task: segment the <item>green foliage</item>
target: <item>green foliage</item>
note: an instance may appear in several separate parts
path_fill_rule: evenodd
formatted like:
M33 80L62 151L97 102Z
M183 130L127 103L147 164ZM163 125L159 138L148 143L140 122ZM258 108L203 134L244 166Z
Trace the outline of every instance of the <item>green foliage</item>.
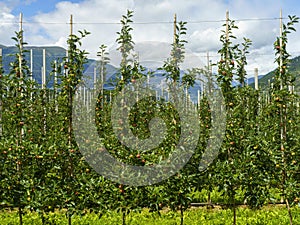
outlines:
M184 59L186 41L182 37L186 32L186 22L178 22L170 56L160 69L164 71L171 88L178 90L192 86L201 74L205 77L208 94L214 89L213 80L217 80L225 98L227 116L225 136L218 156L206 170L199 172L199 164L206 149L211 131L213 112L207 94L203 94L196 111L201 131L195 153L184 167L170 178L155 185L146 187L134 187L110 181L98 174L87 164L76 143L72 125L72 109L76 91L85 84L82 82L84 66L87 62L87 52L81 49L81 42L89 33L85 31L70 35L67 42L68 46L67 56L54 63L52 74L58 81L53 89L41 87L32 80L25 54L22 30L15 37L17 51L8 74L4 73L0 58L0 99L1 103L0 172L0 203L3 208L10 208L17 211L0 213L0 222L7 224L36 224L114 224L118 223L143 224L172 224L176 223L197 224L231 224L233 211L235 224L286 224L289 219L294 219L295 225L299 219L298 208L292 206L299 203L300 180L299 123L299 97L289 89L295 80L289 70L289 54L286 49L288 34L292 31L299 18L292 16L287 24L283 26L283 34L274 43L275 54L278 67L275 73L275 80L269 96L265 96L260 92L244 85L247 61L251 41L245 37L242 44L236 44L233 30L237 29L233 21L229 20L220 38L222 46L219 52L221 58L218 64L218 74L213 78L209 69L191 68L181 77L180 66ZM103 90L103 83L109 58L106 45L101 45L97 54L100 58L98 66L101 75L100 86L101 91L94 108L81 107L82 112L87 115L90 110L95 110L95 121L99 135L107 151L121 162L136 166L150 166L167 159L174 150L179 141L183 125L175 106L163 99L150 98L140 99L131 107L128 118L120 118L117 128L123 129L124 122L128 122L131 132L140 139L145 139L151 136L149 125L152 119L161 118L166 126L166 138L155 148L146 152L141 149L133 149L123 145L117 138L112 125L112 98L122 95L125 85L134 85L138 80L146 77L145 69L134 56L134 43L132 35L133 12L128 10L121 20L121 28L116 41L122 57L116 87L113 91ZM189 210L192 200L226 203L231 210L218 210L211 212L204 210ZM270 201L279 201L282 196L288 208L289 217L286 216L281 208L258 210ZM251 209L236 208L244 201ZM234 88L231 83L235 77L240 85ZM193 141L193 130L185 141Z
M121 67L123 67L127 65L128 63L128 57L132 52L134 48L134 41L133 43L131 32L134 29L129 25L133 22L132 19L133 15L133 11L127 10L127 14L122 16L121 23L122 27L120 32L118 32L116 33L120 36L116 39L116 41L119 45L118 49L121 53L122 59L121 63ZM125 76L124 78L126 80L127 80Z
M295 79L292 74L288 70L290 54L287 52L286 47L288 41L287 36L291 31L295 31L294 25L298 22L299 18L295 16L289 16L290 21L286 24L282 25L282 35L276 39L274 45L276 60L278 66L275 72L275 77L271 91L271 101L267 108L271 116L273 123L269 124L269 129L272 136L268 136L268 141L272 140L272 144L269 145L271 158L273 163L272 184L281 190L281 195L282 199L286 204L288 211L290 220L290 224L293 224L293 219L290 208L290 205L297 196L299 192L299 183L295 181L298 177L299 169L297 165L298 157L296 153L296 149L299 144L295 135L299 133L298 127L293 124L298 116L297 108L294 103L298 100L298 96L295 95L291 89L294 85Z
M105 79L106 81L106 76L107 70L106 72L106 67L109 62L110 59L108 55L110 54L107 51L107 46L106 46L102 44L99 48L99 51L97 52L97 56L100 57L99 63L98 67L100 76L100 83L99 81L101 88L102 91L104 83ZM103 96L103 93L102 94Z
M246 72L245 67L247 64L246 54L250 53L249 52L248 50L250 46L252 43L250 39L244 38L244 42L242 44L242 49L238 49L237 52L238 50L237 56L237 60L236 60L238 64L237 67L237 74L238 78L237 79L239 83L240 83L243 88L245 84L246 74L247 76Z
M170 56L164 64L162 68L161 69L165 72L167 72L163 75L166 76L167 80L171 80L174 84L175 83L179 82L180 78L180 67L179 69L180 64L184 61L185 48L184 44L188 42L180 37L184 35L186 35L186 22L181 21L177 24L176 22L176 31L174 35L174 41L172 44L172 48Z

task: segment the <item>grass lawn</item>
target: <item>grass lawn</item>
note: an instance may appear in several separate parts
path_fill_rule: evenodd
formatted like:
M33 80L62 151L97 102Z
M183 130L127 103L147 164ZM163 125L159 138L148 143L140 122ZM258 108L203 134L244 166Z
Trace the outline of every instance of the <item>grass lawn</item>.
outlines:
M289 223L286 208L283 206L266 206L259 210L253 210L240 207L237 211L237 224L246 225L288 225ZM209 210L205 208L192 208L185 212L184 223L187 225L232 225L232 213L230 209L225 209L217 208ZM146 209L140 213L134 212L128 215L126 219L126 224L131 225L173 225L180 224L180 213L165 210L162 212L161 217L156 213L149 213ZM98 214L91 213L84 216L74 215L72 218L72 224L77 225L115 225L122 224L121 213L109 212L104 215L99 219ZM0 213L0 225L15 225L19 224L18 215L15 211L2 210ZM47 224L56 225L62 225L67 224L68 220L63 212L56 212L47 214L48 220ZM41 219L37 213L31 213L29 212L24 215L23 222L24 225L42 225ZM292 208L294 219L294 225L300 225L300 207L297 206Z

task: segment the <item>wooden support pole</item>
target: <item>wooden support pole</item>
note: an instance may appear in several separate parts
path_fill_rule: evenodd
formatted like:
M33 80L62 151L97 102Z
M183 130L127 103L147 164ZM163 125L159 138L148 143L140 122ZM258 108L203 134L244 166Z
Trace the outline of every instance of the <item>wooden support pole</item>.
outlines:
M21 34L21 36L19 42L20 42L19 44L20 48L19 61L19 66L20 78L24 77L23 76L22 67L22 62L23 58L22 60L23 48L23 15L24 14L20 13L19 18L19 30Z
M280 31L279 38L280 53L279 58L280 56L279 61L280 75L282 71L282 66L283 62L282 57L282 35L283 29L282 14L282 9L280 9L280 28L279 33ZM282 82L282 78L280 78L280 89L281 91L283 87L281 86L283 85Z
M174 40L173 41L174 46L172 47L176 47L176 41L177 37L176 39L177 33L177 16L178 15L174 14L173 32L175 33L173 33L174 37L173 35ZM174 66L176 69L178 66L178 59L176 58L176 54L174 54L172 59L174 63L173 67ZM177 82L175 78L173 81L173 88L175 88L177 84ZM174 98L173 100L175 100Z
M73 16L71 13L70 18L70 35L73 35Z
M173 30L174 38L173 43L177 42L176 41L176 32L177 34L176 29L177 20L177 16L178 15L174 14L174 19Z
M19 20L19 29L20 33L19 46L20 50L19 59L19 77L17 78L21 79L19 81L19 85L22 86L23 84L22 78L23 78L22 62L23 60L23 15L24 14L20 13ZM20 133L20 142L21 142L24 135L24 130L25 129L21 128ZM22 98L23 94L21 91L21 96ZM18 142L17 145L19 145Z
M207 52L207 69L208 75L206 83L207 81L207 90L209 94L211 94L213 86L212 77L212 67L211 63L210 56L209 52Z
M227 67L229 66L228 57L229 59L228 41L229 43L229 12L227 9L226 14L226 31L225 29L226 35L226 41L227 45L226 50L226 59L225 59Z
M282 9L280 9L280 14L279 23L280 21L279 28L279 45L280 49L279 54L279 62L280 82L280 90L284 89L283 88L283 84L282 69L283 62L282 57L282 46L283 48L282 37L283 28L282 17ZM284 129L286 128L284 111L281 107L280 109L280 122L281 126L280 127L280 131L281 149L284 149L285 135ZM286 197L285 196L285 189L284 185L282 186L282 190L281 202L284 203ZM285 176L286 172L285 169L282 171L283 176L282 179L282 184L283 184L285 184ZM282 153L282 162L285 164L285 152L283 150ZM284 167L285 168L285 165L284 166Z
M229 12L227 9L226 14L226 40L230 39L229 38L229 32L228 34L229 28Z
M23 15L24 14L20 13L19 18L19 31L23 31Z

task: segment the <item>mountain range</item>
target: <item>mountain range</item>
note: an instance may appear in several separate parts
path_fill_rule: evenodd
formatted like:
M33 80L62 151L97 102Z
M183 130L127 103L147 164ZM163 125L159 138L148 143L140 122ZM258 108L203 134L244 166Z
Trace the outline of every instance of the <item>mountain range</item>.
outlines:
M291 59L289 65L288 69L291 74L296 77L295 84L295 91L300 91L300 56L298 56L296 57ZM268 88L269 84L269 82L272 82L272 80L275 74L275 70L273 70L268 73L260 78L259 81L259 87L263 90Z
M31 67L33 77L40 85L42 81L43 54L44 49L45 50L46 60L46 66L47 86L50 87L53 85L53 77L48 76L53 71L52 64L56 59L59 63L66 55L66 51L63 47L49 46L38 47L36 46L29 46L24 48L25 52L25 58L28 62L28 66ZM10 69L10 63L15 60L15 55L17 52L17 48L14 46L8 46L0 45L0 47L2 50L2 57L4 73L9 73ZM96 65L96 60L88 59L88 61L85 65L85 73L93 79L94 75L94 71L90 69ZM107 64L107 72L111 73L116 70L113 66ZM30 61L32 57L32 62ZM92 79L87 79L90 80Z
M51 64L56 60L61 59L66 56L66 49L61 47L51 46L44 46L40 47L34 46L28 46L23 49L28 50L25 54L25 58L28 62L29 66L32 65L32 69L33 77L38 83L41 83L42 78L41 78L43 62L43 49L45 49L46 59L46 72L48 81L47 86L50 87L53 85L53 79L47 74L50 74L52 70ZM2 49L3 61L3 67L6 74L10 71L10 64L15 58L14 54L17 52L17 48L14 46L5 46L0 44L0 48ZM296 81L295 90L300 90L300 56L291 59L290 64L289 71L296 76ZM92 59L88 59L88 61L85 67L84 73L87 79L88 86L92 86L94 77L94 69L97 64L96 60ZM264 90L268 85L269 80L271 81L275 71L271 71L264 75L259 75L259 87ZM151 78L151 82L157 83L155 86L159 87L162 83L163 78L161 73L155 73L153 78ZM109 64L108 64L106 68L108 76L113 78L117 72L117 68ZM250 77L252 78L248 78L247 82L250 86L254 87L254 77ZM193 88L192 92L196 91L200 84L195 83L197 87ZM32 52L32 64L30 61L30 49ZM107 89L112 88L109 84L106 84ZM234 80L233 85L239 85Z

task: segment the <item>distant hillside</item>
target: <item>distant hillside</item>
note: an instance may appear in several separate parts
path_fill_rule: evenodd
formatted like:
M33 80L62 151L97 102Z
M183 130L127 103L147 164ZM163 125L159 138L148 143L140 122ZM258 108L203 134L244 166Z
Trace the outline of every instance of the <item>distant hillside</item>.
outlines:
M46 74L48 75L52 70L51 63L59 58L63 58L66 54L66 50L60 47L45 47L47 46L39 47L33 46L29 46L24 49L30 51L28 50L32 49L33 61L32 65L33 67L33 78L39 83L41 83L41 77L43 62L43 49L47 50L46 51ZM8 74L10 70L10 66L9 64L15 60L15 56L14 55L17 51L17 47L11 46L7 47L7 46L0 45L1 49L2 47L3 61L4 72ZM31 62L30 61L30 52L26 52L25 54L25 58L28 62L28 66L30 66ZM49 81L49 85L52 85L52 81Z
M32 50L33 64L32 62L33 70L33 77L37 82L41 84L42 77L43 55L43 48L46 52L46 72L47 78L46 78L48 82L47 86L50 87L53 85L53 79L51 79L49 75L52 70L51 64L56 60L61 59L66 56L66 51L64 48L53 46L44 46L40 47L32 46L28 46L24 49L29 51ZM9 73L10 69L10 63L16 59L14 55L17 51L17 48L14 46L8 46L0 45L0 48L2 48L3 60L3 67L5 73ZM94 68L96 65L96 61L90 58L85 66L85 74L90 77L88 80L92 80L94 76ZM113 73L117 70L112 66L108 64L107 69L109 74ZM30 52L25 52L25 58L28 62L29 68L31 63L30 60Z
M246 82L247 82L247 84L254 87L255 78L253 77L249 77L251 78L248 78ZM258 75L258 80L259 80L265 75Z
M66 56L66 51L64 48L51 46L45 46L39 47L33 46L29 46L24 49L28 50L32 49L33 55L33 77L37 82L41 84L42 71L43 61L43 49L47 50L46 51L46 73L48 82L47 84L48 88L53 86L53 78L50 78L49 74L51 73L52 69L51 64L56 60L61 59ZM0 48L2 48L3 60L3 65L5 73L9 73L10 69L9 63L13 61L16 59L14 55L17 51L17 47L11 47L0 45ZM84 74L86 78L85 80L87 87L92 87L94 80L94 69L98 63L92 59L88 59L88 63L85 65ZM166 88L165 78L161 72L153 73L153 77L150 78L151 87L157 90L160 95L162 88ZM117 74L118 69L111 65L107 65L106 69L107 71L105 89L113 89L113 84ZM195 86L190 88L189 93L191 93L191 98L196 102L197 93L198 89L201 89L199 81L196 81ZM28 62L29 67L30 65L30 52L26 52L25 58ZM181 71L181 75L183 75L184 71ZM99 75L97 75L97 79L99 79Z
M296 78L295 85L295 89L296 91L300 91L300 56L299 56L292 59L291 59L289 67L289 72L291 72ZM275 70L273 70L260 78L259 81L259 87L264 90L265 89L267 88L269 80L271 83L275 74ZM254 87L254 84L251 85Z

